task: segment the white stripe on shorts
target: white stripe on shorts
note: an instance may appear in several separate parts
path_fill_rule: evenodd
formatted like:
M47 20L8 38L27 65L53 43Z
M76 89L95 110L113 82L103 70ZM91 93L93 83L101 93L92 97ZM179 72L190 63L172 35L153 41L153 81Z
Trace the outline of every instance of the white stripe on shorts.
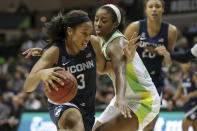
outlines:
M49 99L48 100L49 102L56 105L64 105L76 107L78 110L79 108L77 107L78 106L72 103L67 103L59 104L54 102Z
M197 105L194 107L183 116L186 117L190 115L195 111L197 110Z

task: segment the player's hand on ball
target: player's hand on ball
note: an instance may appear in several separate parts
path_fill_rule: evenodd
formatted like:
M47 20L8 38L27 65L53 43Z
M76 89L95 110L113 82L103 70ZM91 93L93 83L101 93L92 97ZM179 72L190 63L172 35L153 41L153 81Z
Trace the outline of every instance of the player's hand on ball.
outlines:
M139 41L140 36L137 36L137 34L135 31L134 33L129 41L129 42L125 47L123 50L124 50L124 53L127 59L127 62L131 61L134 57L136 52L136 48L143 43L141 41L137 43L136 42L138 39Z
M119 111L123 114L121 115L124 115L125 118L129 118L127 117L132 118L131 114L131 110L129 109L127 104L126 103L123 99L124 98L118 97L116 98L115 107L119 110L121 110Z
M58 89L56 85L53 83L56 82L63 86L64 84L64 82L60 79L65 79L66 81L67 77L66 79L65 76L59 73L55 72L57 70L64 70L63 68L59 67L53 67L55 68L44 69L40 71L40 78L44 83L47 91L50 92L51 92L51 89L49 88L50 86L56 90L57 92L58 90Z
M22 53L24 56L25 54L25 58L30 58L32 56L41 56L43 49L41 48L31 48L27 50Z

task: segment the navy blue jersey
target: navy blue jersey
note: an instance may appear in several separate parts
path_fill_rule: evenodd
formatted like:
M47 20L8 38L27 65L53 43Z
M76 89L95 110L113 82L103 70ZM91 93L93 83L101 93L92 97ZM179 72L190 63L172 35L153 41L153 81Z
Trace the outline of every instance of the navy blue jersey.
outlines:
M162 66L163 56L160 56L155 53L148 51L150 47L151 48L153 49L156 47L161 46L163 45L167 47L168 41L168 28L169 24L165 22L162 21L162 23L160 31L155 37L150 37L147 30L147 21L146 19L144 20L140 20L140 31L139 29L140 41L144 42L137 48L137 51L141 58L151 77L156 87L156 88L163 87L164 85L164 74L162 71Z
M79 53L78 55L74 56L70 55L66 52L66 48L64 43L54 43L53 45L58 47L60 52L57 66L65 68L65 69L73 74L77 80L78 84L78 91L76 96L71 102L78 106L81 109L86 112L90 115L92 115L95 113L95 109L94 105L95 101L96 85L96 58L94 50L91 44L92 43L88 43L87 48Z
M196 91L197 91L197 87L196 87L194 82L192 80L193 72L190 72L187 78L183 78L183 73L182 76L182 83L183 93L184 95L188 95L188 94L193 92ZM187 101L184 105L184 111L187 112L193 108L193 107L197 106L197 97L192 97L191 99Z

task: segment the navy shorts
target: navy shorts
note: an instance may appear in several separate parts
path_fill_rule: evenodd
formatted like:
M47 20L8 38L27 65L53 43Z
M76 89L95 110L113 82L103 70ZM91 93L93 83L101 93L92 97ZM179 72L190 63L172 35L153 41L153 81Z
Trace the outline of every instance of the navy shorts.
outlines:
M197 120L197 110L193 112L187 116L187 120L189 120L193 121Z
M184 109L185 115L183 116L187 118L187 120L191 120L192 121L197 120L197 105L195 104L194 106L193 103L186 103L188 104L184 105Z
M53 104L50 102L48 102L48 108L50 115L50 117L53 122L57 127L59 130L58 125L58 121L65 110L70 109L68 108L73 108L73 107L77 109L79 109L80 113L81 112L83 118L84 128L85 126L85 131L91 131L95 121L95 116L93 115L87 115L88 111L84 111L84 110L79 108L75 105L71 103L63 104Z

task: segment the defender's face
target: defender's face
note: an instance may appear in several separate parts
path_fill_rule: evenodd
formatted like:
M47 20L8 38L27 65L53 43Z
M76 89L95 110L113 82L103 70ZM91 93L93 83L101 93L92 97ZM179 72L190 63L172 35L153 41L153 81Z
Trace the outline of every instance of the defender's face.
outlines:
M110 34L113 32L114 28L114 24L112 20L113 19L112 16L106 9L100 8L96 13L94 21L94 27L97 35L101 37L112 35Z
M164 11L164 6L163 8L162 4L160 0L149 0L146 5L146 10L145 11L147 15L148 19L152 20L150 21L160 20Z

